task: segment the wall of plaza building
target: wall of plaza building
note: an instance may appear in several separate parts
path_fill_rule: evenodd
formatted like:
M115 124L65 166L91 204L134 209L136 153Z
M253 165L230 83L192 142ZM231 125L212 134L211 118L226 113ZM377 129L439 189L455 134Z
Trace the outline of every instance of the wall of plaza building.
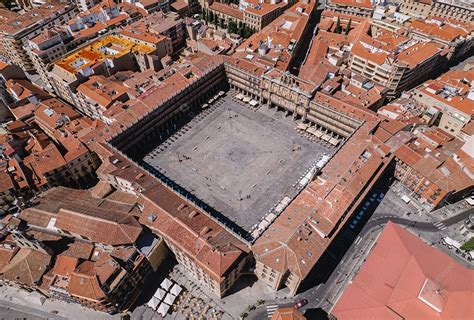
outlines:
M392 98L395 97L408 88L415 86L431 77L436 76L443 69L436 66L442 65L447 62L446 57L439 52L431 57L411 68L409 68L406 64L393 62L390 66L386 63L382 64L376 64L373 62L355 54L351 54L349 67L351 71L358 75L371 79L376 83L386 87L388 89L387 96Z
M290 75L291 80L274 79L244 70L231 63L224 63L215 68L189 86L177 92L177 94L135 123L109 142L125 154L139 154L142 147L152 141L165 137L175 130L177 125L193 116L207 100L220 90L224 90L228 87L253 99L270 108L274 107L285 111L296 119L300 119L304 122L314 126L326 133L339 138L347 138L363 123L349 115L336 110L327 103L314 98L315 92L307 92L294 86L289 85L288 81L293 81L300 84L305 81Z
M402 13L412 15L416 17L425 18L432 15L439 16L445 18L451 18L466 22L471 22L474 11L472 9L462 5L461 1L454 1L451 3L436 1L431 2L433 3L424 3L420 1L414 0L400 0L399 11Z
M86 82L89 78L88 76L84 76L78 71L74 74L61 68L52 67L54 68L49 72L50 82L54 91L58 96L76 107L82 112L88 116L93 118L97 118L97 114L93 108L91 111L91 106L85 102L81 97L77 95L77 87L82 83ZM150 68L156 68L154 56L146 55L138 53L127 53L113 60L113 66L109 66L105 63L102 63L98 66L94 68L94 74L108 77L120 71L138 70L143 71Z
M19 30L14 33L3 35L0 39L2 51L0 53L4 55L14 64L19 66L24 70L28 71L36 69L30 57L25 48L28 44L28 40L33 38L45 30L55 25L62 25L67 21L75 17L79 11L76 6L70 5L62 9L47 17L46 17L27 27Z
M307 92L298 89L292 84L303 83L304 79L299 79L293 76L287 76L291 79L281 81L273 79L269 77L258 75L238 67L233 64L227 63L225 64L227 78L230 88L251 98L256 100L269 107L275 107L279 109L284 110L290 114L296 119L300 119L304 122L308 123L325 132L334 135L344 138L348 137L363 123L348 115L337 111L322 101L313 100L315 92Z
M110 141L112 145L127 155L139 154L140 149L143 145L155 140L162 135L167 135L175 129L175 125L193 116L210 97L214 95L220 90L225 89L227 85L224 74L224 66L220 64L188 86L177 91L175 95L161 105L155 107L154 111L146 115L119 135Z

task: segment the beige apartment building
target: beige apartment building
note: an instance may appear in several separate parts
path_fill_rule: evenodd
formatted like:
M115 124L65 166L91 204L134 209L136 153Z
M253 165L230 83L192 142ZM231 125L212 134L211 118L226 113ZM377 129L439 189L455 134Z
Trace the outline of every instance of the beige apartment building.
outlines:
M452 70L433 80L429 80L424 83L413 90L413 99L425 106L436 109L439 114L438 119L438 127L444 131L454 136L459 135L464 126L470 122L474 115L474 88L473 84L474 78L472 72L460 70ZM452 85L457 82L456 86Z
M28 40L28 44L25 48L34 68L44 83L50 87L50 79L48 75L47 67L49 63L61 57L66 54L67 50L64 40L69 37L66 32L53 27L53 28L44 31L32 39Z
M473 3L468 0L399 0L399 12L424 19L430 16L438 16L444 18L451 18L466 22L472 22L474 13Z
M350 56L349 66L351 71L356 74L372 80L388 89L387 96L394 96L430 75L436 67L444 58L441 45L433 43L426 43L420 42L412 45L408 44L406 48L395 54L386 49L373 46L362 41L353 47Z
M293 5L297 1L293 0L285 1L277 0L267 1L248 0L244 1L241 1L239 6L224 3L220 1L211 1L209 5L206 4L208 10L212 12L227 23L230 19L237 23L241 22L254 29L258 32L281 15L285 10Z
M371 0L328 0L326 5L326 9L332 12L334 12L361 17L371 17L373 12L373 6Z
M3 50L2 54L8 58L12 63L20 66L23 70L28 71L34 70L35 67L25 47L28 45L28 40L33 38L55 25L61 25L75 16L78 12L77 7L68 3L63 3L56 1L52 1L10 19L1 24L0 29L0 40Z
M54 62L51 70L48 74L51 79L53 88L57 95L80 109L83 107L76 95L76 87L83 82L87 81L88 77L92 75L112 75L118 71L127 70L144 70L150 68L158 68L161 63L154 55L155 48L124 38L119 35L108 35L89 44L65 56L61 59ZM89 110L84 109L83 112L90 114Z
M280 0L275 1L267 2L257 2L253 3L249 1L248 2L244 1L244 3L248 3L246 7L243 11L243 21L246 25L259 31L281 15L287 8L294 4L295 1L293 0L286 2Z
M471 51L474 46L474 23L465 23L455 20L447 20L437 17L433 17L423 20L415 20L410 23L410 31L412 39L428 42L433 42L438 44L449 50L446 58L455 60L456 59L463 58Z

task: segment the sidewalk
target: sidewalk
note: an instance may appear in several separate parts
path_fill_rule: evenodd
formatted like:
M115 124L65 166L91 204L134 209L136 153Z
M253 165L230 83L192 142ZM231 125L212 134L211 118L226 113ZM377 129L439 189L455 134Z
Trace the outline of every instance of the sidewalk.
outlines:
M116 320L120 319L120 315L111 315L86 308L78 304L52 299L46 299L42 305L36 294L30 293L24 290L4 285L0 289L0 305L14 309L40 317L45 317L46 314L49 319L53 319L62 320L66 319L75 320L81 320L85 319L90 320ZM54 311L58 313L51 313Z

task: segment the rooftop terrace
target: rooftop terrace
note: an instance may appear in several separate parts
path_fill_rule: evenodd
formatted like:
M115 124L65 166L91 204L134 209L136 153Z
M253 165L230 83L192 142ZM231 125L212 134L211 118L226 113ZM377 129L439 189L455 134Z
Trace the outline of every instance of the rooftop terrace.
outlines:
M106 59L116 59L128 53L145 53L145 54L153 52L155 49L149 46L141 44L113 35L109 35L94 42L89 45L71 53L61 60L55 63L56 65L72 73L76 73L80 70L84 69Z

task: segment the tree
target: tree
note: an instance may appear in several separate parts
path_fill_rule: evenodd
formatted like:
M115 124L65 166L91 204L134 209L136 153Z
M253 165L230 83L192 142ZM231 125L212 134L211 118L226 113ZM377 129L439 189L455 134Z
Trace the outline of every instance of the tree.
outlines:
M214 19L214 13L213 11L209 11L208 21L209 23L213 23Z
M335 33L336 33L340 34L342 31L341 23L339 17L338 17L335 29Z
M471 251L474 250L474 237L471 237L468 241L463 244L460 249L467 251Z
M225 20L224 18L220 18L219 20L219 24L220 28L224 29L225 27Z
M351 17L346 27L345 34L346 35L348 35L349 31L350 33L352 20Z
M230 18L228 22L227 29L228 33L236 33L238 32L236 22L231 19Z

